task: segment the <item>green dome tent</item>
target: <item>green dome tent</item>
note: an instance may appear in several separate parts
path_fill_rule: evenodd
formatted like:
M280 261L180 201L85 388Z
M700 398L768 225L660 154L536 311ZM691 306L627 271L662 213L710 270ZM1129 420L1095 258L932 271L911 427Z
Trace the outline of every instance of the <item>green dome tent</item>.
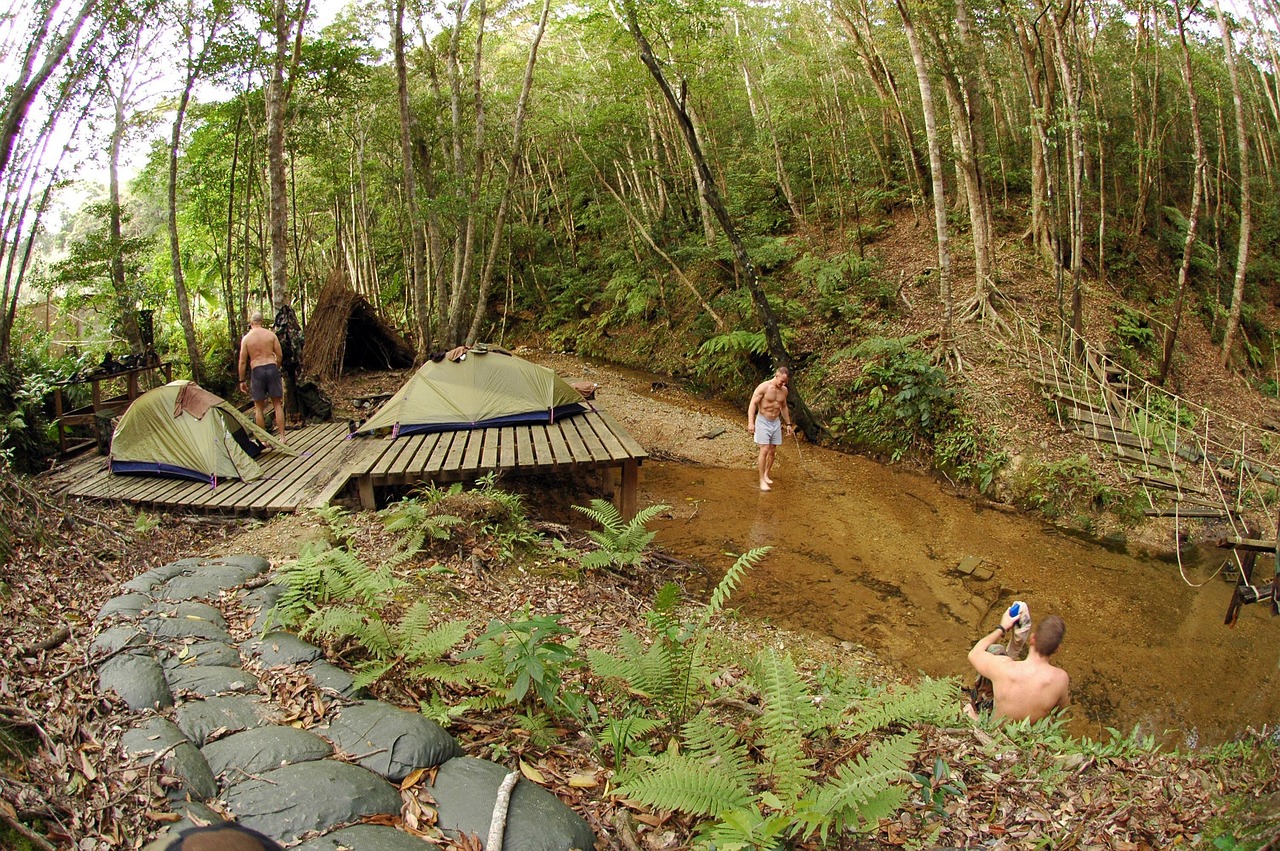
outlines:
M110 470L116 474L145 474L207 481L216 486L218 479L236 478L250 482L263 475L254 458L268 448L296 455L225 400L189 381L176 380L145 393L133 402L118 421L111 443Z
M370 419L354 432L357 437L391 430L392 437L433 432L474 429L523 424L545 424L586 410L582 395L552 370L532 363L502 350L477 345L456 360L445 358L425 363Z

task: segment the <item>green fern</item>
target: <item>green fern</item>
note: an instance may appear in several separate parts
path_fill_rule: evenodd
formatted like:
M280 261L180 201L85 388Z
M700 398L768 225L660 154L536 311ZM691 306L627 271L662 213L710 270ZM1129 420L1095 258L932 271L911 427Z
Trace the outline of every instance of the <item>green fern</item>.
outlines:
M867 753L839 766L835 777L815 790L812 798L800 802L797 811L797 831L807 839L817 833L824 844L829 833L847 830L863 830L890 815L901 805L907 794L905 783L912 780L907 768L919 748L920 736L913 731L874 745Z
M764 762L762 773L783 800L794 800L800 798L813 775L814 760L805 751L806 735L816 729L817 715L807 685L798 674L790 657L779 654L770 648L757 655L751 667L751 677L760 692L763 713L755 724L761 733Z
M645 527L648 521L670 507L662 504L649 506L641 510L629 521L624 521L618 509L610 502L600 499L594 499L589 507L574 505L574 509L584 514L603 528L599 531L587 531L588 536L599 546L598 550L583 556L580 564L587 569L610 567L618 568L639 566L642 562L644 551L657 533L647 531Z
M649 772L633 781L616 788L615 793L663 811L679 811L704 816L718 816L722 813L746 806L751 800L751 792L745 778L730 770L722 763L692 758L668 752L655 759Z
M927 723L945 725L959 718L960 706L956 683L953 679L935 679L926 677L916 685L900 687L882 692L862 703L849 726L841 731L844 736L855 737L896 724Z
M393 653L394 647L388 628L377 615L358 607L347 605L334 605L322 608L313 613L299 629L299 635L304 638L317 638L336 644L346 641L353 641L367 651L372 658L380 660L388 658Z
M398 565L418 554L430 540L449 540L452 528L463 523L462 519L454 515L442 513L435 508L439 500L427 501L414 497L409 497L383 509L380 515L387 530L401 535L389 559L391 563Z
M624 761L629 756L649 756L651 752L647 740L649 734L663 726L662 721L637 715L616 719L610 719L605 722L597 739L598 746L602 748L606 746L612 751L615 774L622 780L622 772Z
M697 836L697 847L708 847L720 851L771 851L785 846L788 835L792 832L794 821L790 813L775 811L766 815L757 802L745 807L722 813L719 820L704 825Z
M302 548L298 558L282 567L275 582L285 587L266 621L268 628L273 624L293 628L309 619L319 608L335 603L351 603L368 608L379 607L400 584L392 575L389 567L370 568L354 554L344 549L308 544Z
M330 505L311 509L310 513L324 522L328 529L330 540L335 545L347 545L355 535L355 527L351 520L350 512L344 507L337 505Z

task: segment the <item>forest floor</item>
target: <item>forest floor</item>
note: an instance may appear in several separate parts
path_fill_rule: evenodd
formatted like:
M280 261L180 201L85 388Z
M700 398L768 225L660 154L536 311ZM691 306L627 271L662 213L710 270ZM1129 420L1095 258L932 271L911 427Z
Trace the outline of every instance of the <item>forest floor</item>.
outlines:
M122 761L117 741L131 719L117 700L97 694L88 652L94 613L130 577L183 556L246 553L267 556L276 566L296 556L302 543L328 539L328 526L315 515L284 515L268 522L150 515L125 508L61 500L35 480L6 481L0 520L16 533L15 547L2 572L0 647L7 661L0 683L0 746L7 752L0 767L0 821L18 826L32 848L136 849L166 821L162 774L141 772ZM796 846L871 849L981 846L997 849L1042 847L1046 837L1073 837L1078 848L1146 849L1203 844L1226 823L1268 839L1280 785L1280 767L1266 730L1244 737L1244 745L1221 753L1174 754L1123 745L1076 748L1014 740L994 729L964 725L924 728L916 772L929 780L896 817L882 820L856 839ZM676 554L654 553L635 574L553 569L530 581L529 567L505 561L496 542L476 539L441 559L450 569L434 591L445 601L463 599L474 622L509 617L523 606L561 613L587 646L611 648L621 628L645 635L649 602L666 580L703 588L706 576ZM689 847L693 822L608 795L609 764L588 738L565 729L559 744L538 748L509 712L459 718L451 729L470 754L521 765L589 820L603 848L657 851ZM598 398L657 457L703 465L749 468L754 456L747 442L701 439L718 429L741 429L745 423L726 406L699 400L676 387L646 384L647 376L561 355L525 350L524 355L600 385ZM718 640L730 647L786 647L811 672L827 664L856 671L869 683L889 684L892 669L863 649L737 617L717 623ZM525 494L531 518L542 531L582 550L590 546L561 501L539 498L536 489ZM404 375L360 372L330 387L340 415L359 417L350 399L398 386ZM368 554L387 552L395 542L375 516L364 512L356 518L352 547ZM402 683L386 683L378 697L412 707L423 696ZM729 663L724 675L730 683L744 673Z

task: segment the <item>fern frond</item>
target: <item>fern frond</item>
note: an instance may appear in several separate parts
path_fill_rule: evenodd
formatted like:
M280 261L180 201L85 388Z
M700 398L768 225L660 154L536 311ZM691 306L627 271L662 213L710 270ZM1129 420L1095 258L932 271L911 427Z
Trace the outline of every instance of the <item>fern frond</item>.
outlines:
M745 782L755 773L748 748L733 728L702 711L695 715L680 728L685 750L692 756L723 763L737 776Z
M619 510L611 502L601 499L593 499L589 507L576 505L572 507L586 516L598 525L607 530L618 532L623 526L623 519Z
M335 605L319 609L308 618L299 630L299 636L306 638L317 638L331 642L350 640L357 643L376 659L385 659L394 653L394 644L389 630L380 619L359 608L347 605Z
M742 775L731 770L724 761L717 762L680 755L669 751L653 760L651 769L643 775L617 788L615 793L636 800L661 811L677 811L704 816L718 816L722 813L746 806L752 799L751 791Z
M770 647L756 656L751 667L751 678L760 692L763 712L756 724L762 735L759 743L763 748L766 763L761 773L772 778L774 788L783 799L794 800L800 797L812 776L815 762L805 753L805 736L816 728L817 713L805 682L798 673L790 656L779 654Z
M547 715L543 713L517 713L514 717L519 728L528 734L530 743L540 749L545 749L557 744L560 740Z
M720 611L741 582L747 570L753 567L771 551L772 546L763 546L751 550L741 555L729 569L723 578L716 586L706 607L704 620L708 620Z
M658 635L669 637L674 637L679 633L681 625L678 616L678 608L682 598L682 592L680 586L673 582L667 582L659 589L651 609L646 615L647 620Z
M911 778L906 768L914 758L920 745L919 734L912 732L876 743L867 753L839 766L836 776L816 789L813 797L801 802L797 809L797 818L805 838L817 833L824 842L831 831L859 830L890 814L905 799L906 788L903 784Z
M629 693L645 697L664 704L674 692L678 674L670 649L666 642L659 641L647 647L630 631L623 628L618 636L618 656L592 649L587 651L588 664L595 674L603 678L620 680L625 684Z
M417 601L394 628L394 635L403 653L410 662L434 661L439 660L459 645L469 632L471 624L464 620L455 620L432 626L430 622L434 609L424 601Z
M399 661L399 659L391 659L387 660L370 660L357 665L353 673L353 684L355 689L365 689L382 679Z
M905 724L922 722L944 725L958 718L961 710L956 680L949 678L925 678L913 686L900 687L882 692L862 703L850 725L841 731L842 735L854 737L895 724Z

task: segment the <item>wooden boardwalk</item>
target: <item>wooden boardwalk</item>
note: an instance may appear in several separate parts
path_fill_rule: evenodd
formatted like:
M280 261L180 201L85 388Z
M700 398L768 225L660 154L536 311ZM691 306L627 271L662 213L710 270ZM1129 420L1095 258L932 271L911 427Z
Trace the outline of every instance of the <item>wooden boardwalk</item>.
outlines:
M357 478L362 505L367 508L375 507L375 488L428 482L451 482L474 478L492 471L522 474L582 469L605 470L617 468L622 472L618 508L626 518L634 515L639 466L648 454L610 415L597 409L542 425L531 425L426 434L390 439L355 438L354 442L373 443L379 447L377 454Z
M348 438L346 425L334 423L311 426L289 433L290 445L300 453L295 457L267 451L257 459L265 475L256 481L224 480L215 486L190 480L136 475L111 475L105 457L94 455L72 460L53 472L52 479L68 495L91 499L120 501L150 508L216 514L265 516L326 506L354 481L363 507L375 508L377 488L469 480L491 473L527 474L578 469L620 472L619 509L626 517L634 516L639 465L648 454L607 412L591 411L546 425L522 426L386 438Z

